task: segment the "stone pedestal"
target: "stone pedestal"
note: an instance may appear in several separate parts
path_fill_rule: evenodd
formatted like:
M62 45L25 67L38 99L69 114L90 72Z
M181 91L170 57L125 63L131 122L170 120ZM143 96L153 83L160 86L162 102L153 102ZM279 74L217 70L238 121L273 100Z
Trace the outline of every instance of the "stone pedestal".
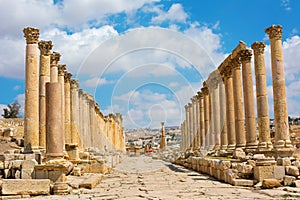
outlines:
M266 75L266 71L264 57L264 50L265 46L266 46L264 42L256 42L251 45L254 52L255 77L256 79L256 90L257 112L258 124L259 138L258 151L264 151L271 150L273 147L270 138L270 124L268 102L267 92Z
M275 143L274 147L279 151L292 148L292 145L290 139L289 130L288 115L286 97L286 89L284 73L284 64L282 50L282 27L278 25L274 25L264 30L269 35L270 41L271 50L272 70L273 95L274 101L274 112L275 134Z
M24 122L24 153L31 153L35 151L38 151L39 147L39 81L38 58L38 49L39 29L27 27L23 30L27 45L26 46L26 70L25 68L26 73L25 82L25 101Z

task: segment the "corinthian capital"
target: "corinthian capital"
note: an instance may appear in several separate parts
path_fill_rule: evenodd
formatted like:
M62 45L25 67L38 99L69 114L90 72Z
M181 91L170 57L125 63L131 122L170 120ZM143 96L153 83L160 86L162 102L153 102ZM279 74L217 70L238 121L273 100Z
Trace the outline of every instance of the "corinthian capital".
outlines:
M270 39L274 39L273 38L280 40L282 39L282 26L278 25L273 25L265 29L265 31L269 36Z
M70 81L71 85L71 89L78 89L79 87L79 83L77 79L71 79Z
M250 62L252 55L252 51L249 49L244 49L246 50L241 50L238 55L240 56L241 61L243 61Z
M26 39L26 43L29 44L36 44L38 43L39 35L39 29L30 27L25 28L23 30L24 36Z
M66 65L65 64L62 64L58 65L58 75L60 76L64 76L66 69Z
M264 49L266 45L265 42L254 42L251 46L252 50L253 48L254 54L256 54L261 55L259 54L264 54Z
M51 54L50 61L51 65L57 65L58 61L59 62L61 56L58 52L54 52Z
M70 80L72 76L72 74L68 72L67 71L64 75L64 78L65 82L70 82Z
M40 51L42 55L50 55L50 52L53 46L52 41L39 41L38 44Z

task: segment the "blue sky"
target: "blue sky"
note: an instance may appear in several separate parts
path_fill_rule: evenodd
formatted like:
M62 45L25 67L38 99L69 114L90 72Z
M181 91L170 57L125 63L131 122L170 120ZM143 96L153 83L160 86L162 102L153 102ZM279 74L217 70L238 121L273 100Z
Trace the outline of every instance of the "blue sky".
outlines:
M300 116L299 100L300 88L299 58L300 54L300 1L296 0L229 0L225 1L215 0L176 0L91 0L87 1L75 0L44 1L32 0L15 1L7 0L1 0L2 5L0 9L0 18L1 22L0 33L0 111L9 103L18 100L23 107L24 101L24 71L25 42L22 31L24 27L31 26L40 28L40 40L52 40L54 44L53 50L62 53L61 64L66 64L69 71L79 79L81 88L93 94L101 109L105 114L112 112L122 112L124 119L124 126L128 128L139 127L159 127L161 121L166 121L166 125L179 125L184 119L184 106L201 87L208 74L219 65L222 61L242 39L249 48L254 41L265 41L267 45L265 55L268 78L268 92L270 116L273 116L273 105L272 96L269 41L264 29L273 24L279 24L283 26L283 51L284 55L289 115L294 116Z

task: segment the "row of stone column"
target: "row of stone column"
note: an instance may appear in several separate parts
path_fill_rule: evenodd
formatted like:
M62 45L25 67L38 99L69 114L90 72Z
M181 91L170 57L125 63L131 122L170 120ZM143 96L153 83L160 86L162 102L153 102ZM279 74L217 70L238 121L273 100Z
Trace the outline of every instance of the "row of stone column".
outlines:
M274 99L274 108L275 140L273 145L271 141L266 78L266 71L264 57L265 42L255 42L251 45L252 50L248 49L242 41L220 65L216 70L211 73L201 89L191 100L185 107L186 115L186 119L181 125L182 138L181 145L181 150L193 149L224 150L230 152L237 148L242 148L249 152L258 151L262 152L271 150L284 151L288 151L292 149L289 133L285 83L282 50L282 26L274 25L264 30L270 37L272 68L272 78ZM254 95L252 77L252 69L251 65L252 51L254 52L254 63L256 87L257 116L255 116ZM258 127L258 134L255 128Z
M63 157L63 151L66 144L77 144L81 150L91 147L95 147L105 150L118 150L125 151L125 140L122 128L122 117L120 113L104 116L100 110L98 105L93 98L93 96L79 89L79 84L77 80L71 78L72 74L66 71L66 65L58 64L60 58L60 54L56 52L51 52L53 46L51 41L39 41L39 29L27 27L23 31L27 42L26 49L26 73L24 127L24 153L30 153L39 152L46 148L46 154L50 157Z

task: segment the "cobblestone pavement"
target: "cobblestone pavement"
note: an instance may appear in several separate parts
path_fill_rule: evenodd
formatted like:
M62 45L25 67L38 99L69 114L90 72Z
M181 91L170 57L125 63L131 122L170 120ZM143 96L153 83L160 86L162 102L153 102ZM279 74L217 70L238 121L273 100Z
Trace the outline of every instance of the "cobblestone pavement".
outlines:
M102 200L106 199L141 200L145 199L150 200L165 200L188 199L190 200L213 199L293 199L300 198L300 194L298 190L287 189L285 188L269 190L263 190L251 188L232 186L215 180L208 176L189 170L177 165L175 165L158 160L153 160L148 157L141 156L139 157L126 157L116 168L111 174L105 175L101 183L91 190L81 189L73 191L75 194L64 196L58 196L54 195L45 197L40 196L33 199L85 199Z

